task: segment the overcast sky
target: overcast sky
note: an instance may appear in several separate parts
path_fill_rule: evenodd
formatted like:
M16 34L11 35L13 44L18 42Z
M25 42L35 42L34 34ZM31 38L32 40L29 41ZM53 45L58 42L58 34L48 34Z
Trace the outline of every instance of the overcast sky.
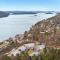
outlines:
M33 10L36 11L38 10L43 11L41 10L45 11L49 11L47 10L52 11L60 11L60 0L0 0L0 10L6 11L7 9L7 11L12 10L16 10L25 11L29 11Z

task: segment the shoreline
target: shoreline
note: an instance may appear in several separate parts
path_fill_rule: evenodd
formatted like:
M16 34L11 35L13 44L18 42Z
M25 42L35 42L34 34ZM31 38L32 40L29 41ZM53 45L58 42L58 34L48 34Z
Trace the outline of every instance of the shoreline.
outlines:
M40 21L37 21L32 24L31 27L30 27L27 29L28 32L30 30L30 28L38 22ZM0 40L0 42L2 42L9 39L10 37L7 38L2 40ZM18 34L14 35L14 36L11 36L12 39L13 38ZM19 33L19 36L20 34L24 34L24 32L23 33ZM41 19L41 21L44 20L44 19ZM45 19L48 19L48 18L45 18ZM49 18L51 18L50 16ZM56 14L54 16L56 15ZM52 16L53 17L53 16Z

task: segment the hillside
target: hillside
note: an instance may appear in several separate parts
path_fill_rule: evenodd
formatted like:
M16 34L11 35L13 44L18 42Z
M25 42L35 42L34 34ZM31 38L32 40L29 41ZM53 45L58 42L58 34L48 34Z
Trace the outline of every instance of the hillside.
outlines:
M36 14L40 11L5 11L8 12L10 14L14 15L25 14Z
M57 12L54 11L6 11L8 13L12 15L19 15L19 14L37 14L37 13L53 14L53 13L57 13ZM58 13L59 13L59 12Z
M36 51L36 47L39 46L38 48L44 48L40 46L42 45L47 47L60 48L60 15L56 15L56 16L49 18L45 20L45 19L36 23L36 24L31 27L29 31L25 31L25 33L21 35L21 34L16 35L14 38L10 38L2 42L0 42L0 56L6 54L10 55L14 54L14 55L21 52L19 52L20 50L18 49L23 48L28 50L32 49L30 47L29 49L24 45L27 44L28 47L29 46L33 47ZM32 43L36 45L34 47L30 45L28 45L29 44ZM11 52L14 51L16 52ZM38 53L38 52L37 51L37 53Z
M1 11L0 12L0 18L7 17L8 17L9 13Z
M28 35L31 34L31 37L32 37L31 39L33 38L33 40L39 41L41 43L47 44L48 46L53 46L53 47L56 46L56 47L60 47L60 14L55 16L47 19L46 20L45 19L41 21L36 23L34 26L33 25L28 34ZM33 36L33 37L32 36Z

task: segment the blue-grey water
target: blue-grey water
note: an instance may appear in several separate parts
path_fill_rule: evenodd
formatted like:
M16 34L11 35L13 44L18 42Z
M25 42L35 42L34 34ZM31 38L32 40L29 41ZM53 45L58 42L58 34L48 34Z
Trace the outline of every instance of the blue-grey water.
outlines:
M39 21L42 21L40 20L44 19L54 16L56 14L37 14L37 16L34 16L34 14L30 14L26 15L11 15L7 17L4 18L0 18L0 41L2 41L9 38L10 37L12 37L16 35L17 34L23 33L25 30L29 30L29 29L31 26L32 25Z

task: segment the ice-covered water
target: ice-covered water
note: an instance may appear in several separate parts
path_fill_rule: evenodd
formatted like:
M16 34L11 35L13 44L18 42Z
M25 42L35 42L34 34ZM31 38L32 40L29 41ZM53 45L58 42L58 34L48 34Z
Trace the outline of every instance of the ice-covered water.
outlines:
M23 33L24 31L29 29L30 28L32 24L34 24L39 21L43 19L44 19L54 16L56 14L48 14L40 13L42 14L38 14L37 16L33 14L30 14L26 15L28 14L22 15L11 15L7 17L3 18L0 18L0 41L3 40L7 39L7 38L15 36L17 34Z

